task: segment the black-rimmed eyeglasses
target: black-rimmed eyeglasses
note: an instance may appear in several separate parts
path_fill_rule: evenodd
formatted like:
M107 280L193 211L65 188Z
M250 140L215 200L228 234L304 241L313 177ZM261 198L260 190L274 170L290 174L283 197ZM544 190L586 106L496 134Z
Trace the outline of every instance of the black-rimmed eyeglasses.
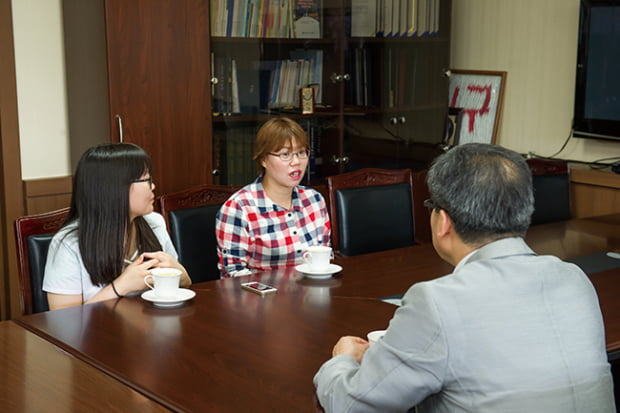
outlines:
M431 212L436 209L438 210L445 209L441 207L437 204L431 199L427 199L423 201L424 208L425 207L429 209L429 212Z
M288 162L292 160L294 155L295 156L299 159L306 159L308 156L310 151L308 149L304 149L296 152L285 152L277 154L278 153L267 153L270 155L278 157L284 162Z
M153 177L148 177L150 178L145 178L134 180L131 182L134 183L148 182L151 187L153 185L152 178Z

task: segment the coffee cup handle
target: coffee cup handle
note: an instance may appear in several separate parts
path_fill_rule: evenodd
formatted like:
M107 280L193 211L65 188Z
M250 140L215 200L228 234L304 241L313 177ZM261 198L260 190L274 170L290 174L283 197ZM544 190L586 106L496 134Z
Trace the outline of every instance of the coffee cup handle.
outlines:
M307 264L311 264L312 258L312 256L310 252L309 251L305 251L302 255L302 256L304 260Z
M148 281L149 277L152 281L153 277L152 275L148 275L144 277L144 281L145 285L151 289L154 289L154 286L148 283Z

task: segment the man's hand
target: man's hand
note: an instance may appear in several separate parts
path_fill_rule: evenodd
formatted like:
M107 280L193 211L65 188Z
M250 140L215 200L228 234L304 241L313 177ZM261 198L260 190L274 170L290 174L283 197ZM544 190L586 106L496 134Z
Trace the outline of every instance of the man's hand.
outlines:
M350 355L360 364L364 354L369 347L369 343L365 340L359 337L349 336L342 336L336 344L333 349L332 354L334 356L342 354L346 354Z

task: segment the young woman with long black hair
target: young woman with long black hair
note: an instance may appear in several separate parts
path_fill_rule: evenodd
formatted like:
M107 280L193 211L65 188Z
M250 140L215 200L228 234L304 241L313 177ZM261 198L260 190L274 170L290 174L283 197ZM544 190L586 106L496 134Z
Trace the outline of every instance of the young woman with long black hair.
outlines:
M182 271L181 286L190 286L191 280L183 267L177 260L177 255L166 229L164 218L153 211L154 189L151 173L151 159L143 149L133 144L125 143L102 144L89 149L81 156L74 178L72 200L68 218L62 229L54 236L50 246L42 289L46 291L50 310L120 297L146 289L143 280L151 268L158 267L176 268Z

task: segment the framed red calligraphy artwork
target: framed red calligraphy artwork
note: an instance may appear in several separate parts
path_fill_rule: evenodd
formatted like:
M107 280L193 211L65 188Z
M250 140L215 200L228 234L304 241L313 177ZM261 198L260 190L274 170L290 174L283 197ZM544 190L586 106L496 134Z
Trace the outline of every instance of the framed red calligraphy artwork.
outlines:
M489 143L496 144L496 138L501 112L504 91L506 82L507 72L503 71L481 71L459 70L450 70L449 103L449 108L462 108L462 124L459 129L459 136L455 138L459 144L472 142Z

